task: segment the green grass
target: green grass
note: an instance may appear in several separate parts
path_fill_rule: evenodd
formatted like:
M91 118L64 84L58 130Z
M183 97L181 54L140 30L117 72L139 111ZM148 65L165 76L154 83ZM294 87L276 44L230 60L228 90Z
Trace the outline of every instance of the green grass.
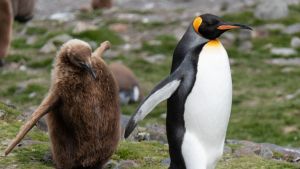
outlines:
M80 39L89 41L93 41L97 43L108 40L109 41L110 41L112 45L119 45L123 43L124 42L121 38L120 36L115 33L111 31L107 28L106 27L102 27L96 30L88 30L80 33L76 33L72 34L75 38L79 38Z
M299 90L300 78L300 66L279 66L267 64L268 59L282 57L271 55L264 45L271 44L275 47L289 47L292 36L283 34L277 31L270 31L268 37L252 39L253 49L249 52L245 53L239 50L240 41L235 41L233 46L227 49L230 58L234 59L234 63L231 67L233 82L233 98L232 113L228 129L227 138L232 139L242 139L260 142L268 142L286 146L300 147L300 137L300 96L287 100L286 96ZM71 34L73 28L67 25L51 21L39 24L39 26L26 28L25 35L37 36L37 43L27 46L25 36L16 36L12 43L12 53L4 60L13 65L25 65L28 70L23 71L13 67L7 67L0 70L0 109L5 111L5 116L0 119L0 152L6 147L1 143L14 138L22 123L16 120L17 116L32 107L38 106L49 89L50 81L50 71L55 53L47 55L37 52L49 39L61 34L70 34L75 38L96 42L98 45L101 41L110 40L115 50L125 43L118 34L109 30L106 25L118 22L114 18L102 21L104 26L94 30L87 31L77 34ZM155 31L155 36L142 42L142 49L122 54L114 58L105 60L109 63L116 61L121 61L126 65L131 68L138 78L145 96L149 93L155 85L169 74L173 50L177 43L175 36L171 34L165 34L157 35L157 30L169 26L174 26L179 23L153 23L145 24L137 22L132 24L132 31L143 32ZM113 158L115 160L133 160L140 166L137 168L149 169L156 168L160 169L168 167L161 165L161 161L168 157L168 147L155 142L143 142L139 143L123 141ZM20 168L32 169L39 168L43 169L53 168L52 164L46 163L41 160L49 150L48 136L35 128L26 138L42 142L17 149L7 158L0 157L0 168L15 164ZM219 164L217 169L231 169L235 168L264 169L275 168L298 169L299 166L272 160L264 160L257 156L243 157L234 157L226 155ZM247 11L234 14L227 14L222 17L226 21L242 23L252 26L262 25L266 23L282 23L286 25L300 22L300 6L290 6L290 16L284 19L269 21L263 21L255 18L251 12ZM167 111L165 102L157 106L139 125L143 126L150 123L156 123L165 124L164 120L160 116ZM148 56L159 54L164 54L167 58L160 63L148 63L142 56L145 52ZM92 14L80 14L80 20L90 20L101 16L101 10ZM122 106L122 113L129 115L134 112L138 104ZM21 32L25 26L18 24L14 24L14 32ZM16 106L18 110L5 106L1 101L10 103ZM293 126L297 130L290 132L284 132L286 128ZM161 41L160 45L150 44L150 40ZM276 158L281 159L283 154L273 154ZM32 99L28 96L33 93L37 93ZM287 68L292 70L288 72L283 72ZM143 15L143 12L132 12ZM233 145L232 149L240 148ZM238 30L231 32L237 34ZM26 86L21 90L22 85Z

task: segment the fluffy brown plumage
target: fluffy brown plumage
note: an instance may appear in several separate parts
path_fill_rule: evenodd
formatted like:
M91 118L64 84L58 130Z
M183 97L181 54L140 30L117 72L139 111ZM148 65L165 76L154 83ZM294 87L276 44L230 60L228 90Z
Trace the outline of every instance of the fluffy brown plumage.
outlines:
M116 149L120 136L120 118L117 87L115 81L108 67L100 56L108 45L103 44L93 54L89 45L83 41L77 40L71 40L63 45L56 59L54 71L52 73L52 84L48 95L32 116L32 120L29 121L30 127L25 126L12 144L13 147L30 129L42 115L48 112L47 121L51 141L53 158L57 169L66 169L101 168L109 159ZM6 150L6 154L10 153L11 147Z
M13 23L12 8L10 1L11 0L0 0L0 24L1 22L0 31L0 66L4 65L3 64L3 59L7 54L8 51L11 38L12 24Z

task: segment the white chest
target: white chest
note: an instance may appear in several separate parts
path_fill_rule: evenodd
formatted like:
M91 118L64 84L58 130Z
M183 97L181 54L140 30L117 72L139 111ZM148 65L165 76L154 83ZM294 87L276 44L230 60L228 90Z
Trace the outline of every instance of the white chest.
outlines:
M185 107L184 117L186 130L186 134L184 138L182 147L183 153L189 156L193 156L194 161L186 160L187 166L199 165L199 161L206 159L207 165L213 164L222 153L226 132L231 110L232 96L232 84L230 67L227 53L221 43L217 41L212 44L210 42L204 46L199 56L195 83L191 91L186 100ZM189 152L189 147L193 147L199 151L194 153ZM186 159L192 159L191 157L183 157Z

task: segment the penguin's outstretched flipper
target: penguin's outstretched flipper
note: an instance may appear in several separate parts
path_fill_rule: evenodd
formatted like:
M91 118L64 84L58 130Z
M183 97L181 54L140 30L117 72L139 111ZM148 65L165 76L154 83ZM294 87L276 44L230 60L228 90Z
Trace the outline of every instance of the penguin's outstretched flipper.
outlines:
M172 96L172 94L176 91L180 84L181 83L182 77L181 73L178 72L180 71L176 71L159 83L151 92L142 102L139 106L136 111L131 117L126 127L125 134L125 138L127 138L131 133L134 129L139 121L144 119L146 115L148 115L158 104Z

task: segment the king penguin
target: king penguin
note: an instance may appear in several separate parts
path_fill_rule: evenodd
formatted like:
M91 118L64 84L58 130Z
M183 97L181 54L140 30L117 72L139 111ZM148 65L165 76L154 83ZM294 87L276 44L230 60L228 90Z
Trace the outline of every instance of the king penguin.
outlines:
M228 56L226 50L218 39L219 36L225 32L232 29L247 29L251 30L251 28L245 25L225 22L215 15L209 14L204 14L195 18L178 44L174 52L171 73L168 77L159 83L141 103L129 121L126 128L125 137L128 137L139 121L143 119L149 113L161 102L168 99L167 108L167 116L166 123L167 135L169 146L169 152L171 161L169 169L214 169L217 162L222 156L228 122L229 122L232 100L232 84L230 66Z

